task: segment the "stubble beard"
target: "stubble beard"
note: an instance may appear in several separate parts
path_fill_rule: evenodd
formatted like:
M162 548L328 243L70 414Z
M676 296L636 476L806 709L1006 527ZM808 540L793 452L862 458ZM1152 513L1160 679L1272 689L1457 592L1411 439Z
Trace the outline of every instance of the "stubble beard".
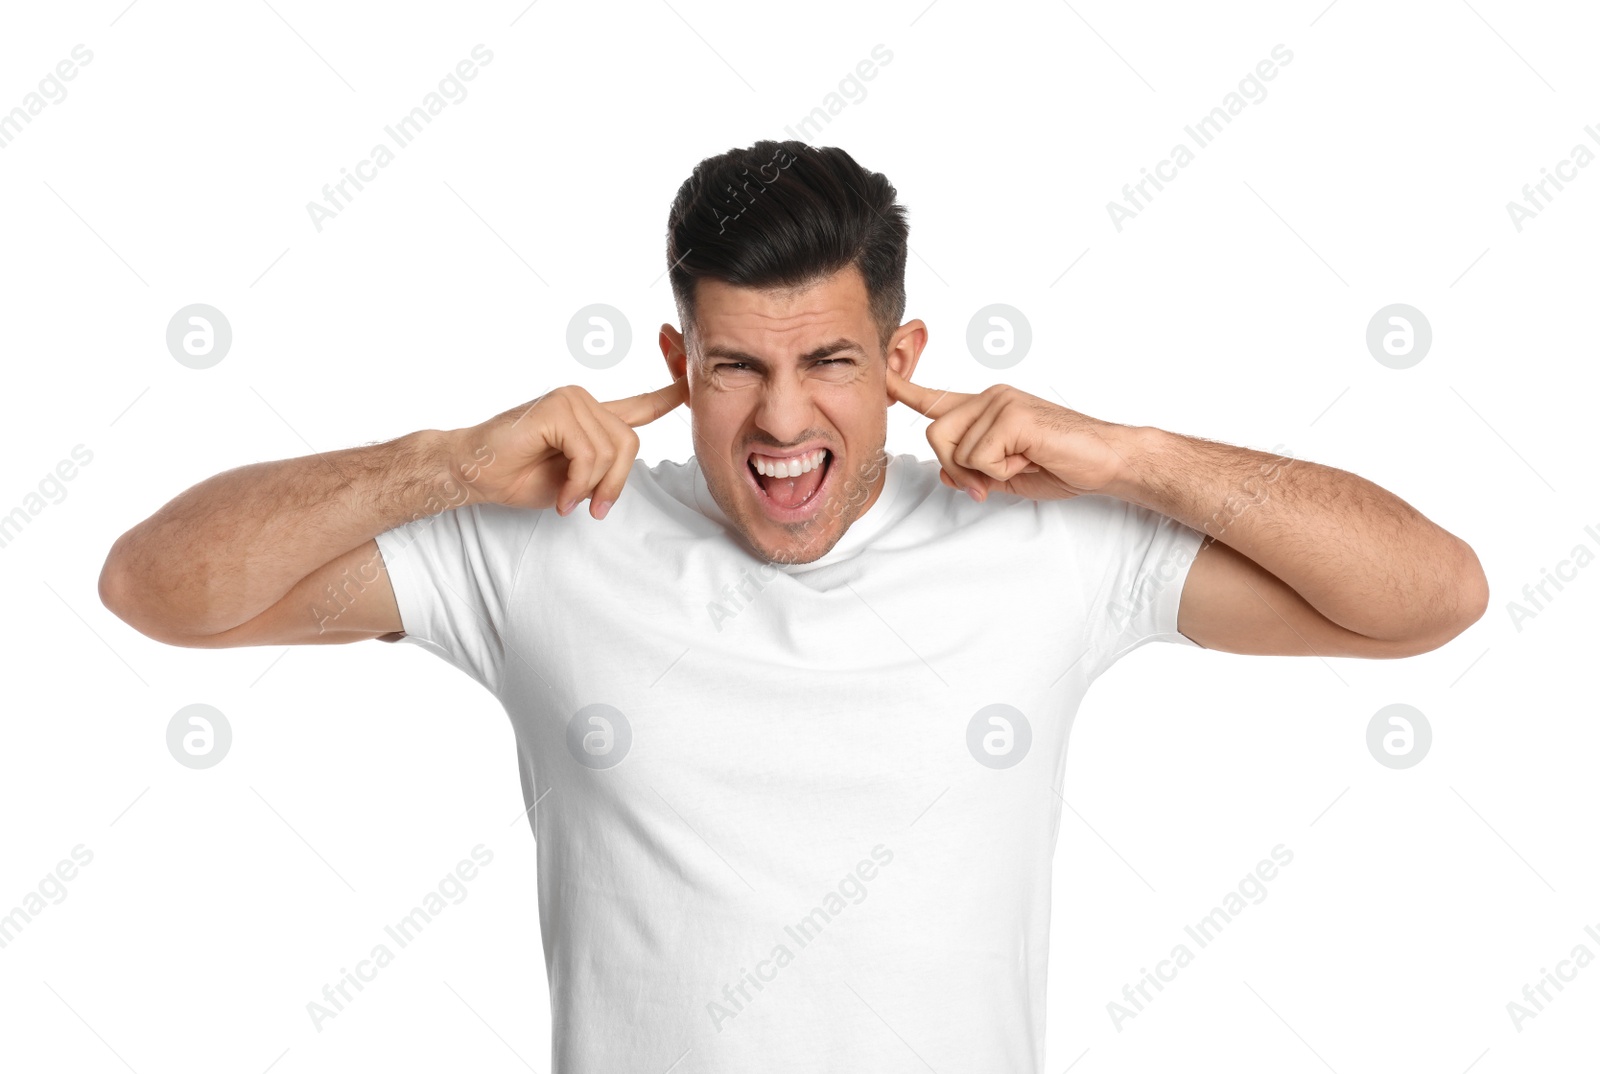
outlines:
M865 510L873 482L881 476L886 462L886 452L881 444L865 463L829 476L842 478L810 517L793 523L777 523L757 514L755 522L787 532L792 539L783 546L775 549L763 546L755 538L746 499L707 479L707 486L715 502L733 522L744 544L766 562L791 565L810 563L827 554ZM830 467L843 466L836 456L829 463Z

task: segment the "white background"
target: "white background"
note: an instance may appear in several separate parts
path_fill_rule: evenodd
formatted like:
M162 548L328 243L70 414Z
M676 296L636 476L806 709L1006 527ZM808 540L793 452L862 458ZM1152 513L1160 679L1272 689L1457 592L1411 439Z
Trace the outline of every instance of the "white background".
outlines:
M94 457L0 554L8 698L0 763L0 912L17 903L80 842L95 857L0 953L0 1065L94 1071L548 1070L549 1023L533 866L507 718L492 697L420 649L382 644L213 651L167 647L136 634L99 605L95 580L113 539L185 488L224 468L475 423L565 382L610 399L665 384L655 330L674 316L662 253L669 200L700 158L785 133L881 43L893 57L818 137L891 177L912 219L908 313L931 326L919 382L970 391L1000 379L1095 416L1291 454L1367 476L1473 544L1494 591L1484 619L1439 651L1401 661L1243 657L1151 644L1094 686L1073 735L1056 869L1048 1070L1459 1071L1592 1070L1600 968L1587 968L1519 1031L1506 1006L1600 927L1592 660L1599 567L1586 567L1518 630L1507 605L1581 543L1600 550L1593 466L1595 244L1600 166L1589 166L1518 232L1505 207L1600 127L1596 12L1582 3L1063 3L536 3L329 5L115 0L6 9L0 39L0 110L14 107L80 42L94 59L0 154L0 341L6 374L0 513L16 508L79 443ZM319 1033L305 1007L479 842L495 856L455 905ZM495 56L455 103L319 233L305 210L480 42ZM1106 1008L1280 842L1294 862L1136 1018L1115 1028ZM1254 102L1120 233L1105 209L1280 43L1294 55ZM1032 323L1033 350L1011 370L987 369L965 347L968 318L994 301L1016 306ZM635 336L625 361L594 372L566 352L567 319L593 301L624 310ZM193 772L167 754L168 719L196 701L224 711L235 741L220 766ZM167 320L196 301L224 311L235 340L214 369L185 369L166 350ZM1367 721L1394 701L1426 713L1435 742L1416 767L1391 771L1367 753ZM1366 322L1395 301L1424 311L1435 342L1413 369L1387 369L1366 350ZM642 458L688 457L683 411L644 431ZM889 447L928 456L923 419L895 407Z

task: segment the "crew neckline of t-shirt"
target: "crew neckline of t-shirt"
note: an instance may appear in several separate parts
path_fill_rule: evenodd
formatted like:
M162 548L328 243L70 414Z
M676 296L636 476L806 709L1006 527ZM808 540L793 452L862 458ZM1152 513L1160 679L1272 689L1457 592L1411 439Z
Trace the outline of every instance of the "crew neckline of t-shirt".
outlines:
M838 541L825 555L811 562L794 564L772 563L773 567L789 573L798 573L829 565L852 556L884 528L892 516L894 505L905 485L904 462L896 455L886 452L883 487L870 507L848 527ZM694 475L693 489L696 506L702 513L734 531L733 523L710 494L697 456L692 456Z

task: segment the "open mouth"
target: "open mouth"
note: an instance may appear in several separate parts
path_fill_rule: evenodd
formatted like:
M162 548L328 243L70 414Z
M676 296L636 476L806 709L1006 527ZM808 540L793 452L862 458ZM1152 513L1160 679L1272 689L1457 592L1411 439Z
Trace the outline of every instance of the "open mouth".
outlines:
M801 515L820 501L820 494L830 478L833 453L828 448L817 448L796 456L781 459L754 452L747 458L746 467L757 493L768 513L780 519Z

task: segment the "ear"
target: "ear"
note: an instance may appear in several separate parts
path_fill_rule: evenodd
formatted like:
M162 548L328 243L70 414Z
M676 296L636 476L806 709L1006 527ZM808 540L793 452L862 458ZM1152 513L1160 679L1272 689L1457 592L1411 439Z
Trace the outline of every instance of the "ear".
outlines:
M920 355L928 340L927 326L919 319L913 319L900 327L890 339L887 349L887 367L894 370L903 379L912 380ZM891 407L895 401L886 395L887 404Z
M658 339L671 379L677 380L685 377L687 369L687 356L684 338L677 328L665 323L661 326ZM692 406L691 401L686 399L684 406Z

